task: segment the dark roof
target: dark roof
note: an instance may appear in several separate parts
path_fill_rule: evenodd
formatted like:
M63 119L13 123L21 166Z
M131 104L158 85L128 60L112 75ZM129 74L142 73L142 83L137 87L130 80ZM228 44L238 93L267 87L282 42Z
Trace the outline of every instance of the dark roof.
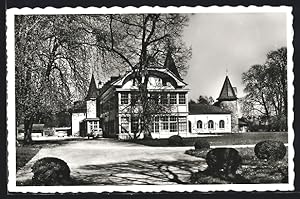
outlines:
M230 111L228 111L216 106L203 104L189 104L189 114L193 115L202 114L230 114Z
M219 101L225 101L236 100L237 98L236 94L232 86L228 77L229 76L226 76L222 89L218 98L216 99Z
M109 80L105 83L104 84L102 87L102 88L99 89L99 95L100 95L106 91L111 85L119 79L123 77L119 75L120 76L113 76L109 79L111 80Z
M181 78L176 66L173 57L172 59L171 51L168 51L166 57L164 64L164 68L166 68L170 70L174 75L180 79L183 79Z
M95 80L93 74L92 75L89 87L87 97L86 95L86 99L97 98L98 91L96 85Z
M84 101L78 101L74 102L74 107L73 105L72 112L75 113L79 113L86 112L87 108L86 106L86 102Z

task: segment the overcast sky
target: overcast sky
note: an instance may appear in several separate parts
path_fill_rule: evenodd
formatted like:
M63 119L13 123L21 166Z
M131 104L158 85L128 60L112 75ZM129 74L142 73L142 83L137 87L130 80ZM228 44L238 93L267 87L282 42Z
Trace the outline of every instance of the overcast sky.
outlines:
M212 96L215 100L218 96L226 76L226 68L228 71L228 75L232 85L237 87L238 91L238 97L244 96L243 87L241 80L241 74L249 69L249 67L255 64L263 64L266 59L266 55L269 51L277 49L286 45L286 19L285 14L278 13L226 14L217 14L210 13L206 14L199 14L191 15L189 24L184 33L184 39L188 45L192 46L192 58L189 62L190 67L187 75L184 79L188 83L191 90L189 94L189 99L195 99L200 95Z

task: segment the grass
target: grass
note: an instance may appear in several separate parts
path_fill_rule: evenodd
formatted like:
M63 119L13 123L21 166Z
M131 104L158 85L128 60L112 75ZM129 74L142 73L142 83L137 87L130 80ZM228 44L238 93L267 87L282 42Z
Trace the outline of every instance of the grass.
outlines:
M29 161L43 148L52 148L59 145L62 145L71 141L41 141L33 142L33 143L29 145L24 145L21 140L20 142L20 146L17 146L16 149L16 163L17 171L24 166Z
M288 176L287 172L288 166L288 153L282 160L278 161L271 161L261 160L256 157L253 148L237 148L242 159L242 163L237 172L237 181L231 181L227 179L223 179L219 177L211 176L204 171L200 171L192 176L193 182L197 184L212 184L237 183L288 183ZM187 154L198 157L205 158L207 153L210 149L202 150L194 150L193 149L186 151L186 155Z
M18 146L16 149L16 164L17 170L18 170L24 166L25 166L26 163L31 159L39 152L42 147L43 146L37 145L26 145L22 146Z
M286 143L288 142L288 133L286 132L249 132L245 133L225 134L223 134L219 136L203 137L183 138L184 144L184 146L193 146L196 139L206 139L212 146L217 145L238 145L255 144L261 141L266 140L277 140ZM152 139L147 140L138 140L134 141L135 143L144 145L149 146L168 146L168 139Z

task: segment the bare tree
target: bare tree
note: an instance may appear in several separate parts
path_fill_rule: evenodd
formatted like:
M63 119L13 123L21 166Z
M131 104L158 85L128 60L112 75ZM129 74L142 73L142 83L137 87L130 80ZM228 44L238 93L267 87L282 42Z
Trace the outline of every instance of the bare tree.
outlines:
M214 103L214 99L210 96L210 97L200 95L198 99L197 98L197 103L200 104L212 105Z
M277 130L287 129L287 49L283 47L279 49L268 53L266 62L262 65L257 65L251 66L247 72L243 73L242 78L243 82L246 86L245 89L246 95L243 101L243 110L244 114L249 117L254 116L260 116L260 118L264 118L265 121L275 127L276 131Z
M167 53L171 53L181 74L185 73L187 69L187 60L191 55L190 49L186 48L182 40L183 27L187 24L188 19L186 15L172 14L131 14L129 15L116 15L94 16L90 16L89 23L93 33L96 34L98 51L102 54L103 60L110 60L112 56L116 61L121 64L122 70L126 69L132 71L134 80L138 88L138 93L137 97L140 105L139 113L140 119L139 124L141 130L146 130L151 123L151 116L154 105L149 97L149 93L147 87L149 80L149 73L148 69L152 67L162 67ZM100 16L102 23L98 24L94 23ZM144 134L150 136L150 132L146 131ZM112 63L106 62L108 65ZM156 111L159 109L154 108ZM109 68L115 68L113 66Z
M15 17L15 59L16 71L15 75L16 79L16 107L17 123L24 123L25 132L24 137L26 144L32 141L31 136L32 126L34 122L45 115L64 109L69 105L76 94L85 92L87 75L89 71L85 67L89 67L87 61L90 57L88 52L90 51L89 46L84 44L89 39L81 30L81 26L76 16L70 15L66 16L62 15L57 16L45 15L19 15Z

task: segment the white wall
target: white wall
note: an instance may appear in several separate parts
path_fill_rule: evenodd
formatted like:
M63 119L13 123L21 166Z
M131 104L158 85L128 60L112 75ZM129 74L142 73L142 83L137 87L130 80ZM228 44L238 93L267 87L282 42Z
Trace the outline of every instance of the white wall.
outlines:
M84 120L86 118L86 114L84 113L72 113L72 135L78 134L80 129L79 126L80 121Z
M188 117L188 121L191 121L192 126L191 130L191 134L204 133L231 133L231 115L229 114L201 114L197 115L189 115ZM212 129L208 129L208 121L211 120L214 122L214 128ZM225 124L225 128L219 128L219 122L220 120L224 120ZM197 121L200 120L202 121L202 129L198 129L197 126Z
M96 118L96 100L89 100L85 103L87 103L87 118Z

